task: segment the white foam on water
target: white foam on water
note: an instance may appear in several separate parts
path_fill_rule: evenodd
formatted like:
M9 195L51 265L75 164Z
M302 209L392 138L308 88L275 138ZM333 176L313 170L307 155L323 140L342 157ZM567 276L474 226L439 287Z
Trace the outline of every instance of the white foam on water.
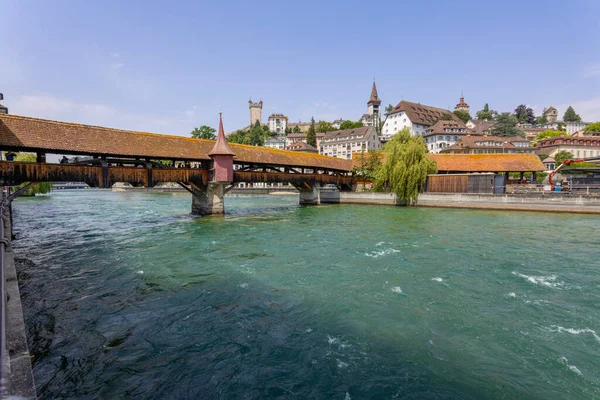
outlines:
M573 365L569 365L568 368L572 371L578 374L578 375L582 375L581 371L575 366Z
M443 279L440 277L435 277L430 280L438 282L443 282Z
M136 274L144 274L144 271L143 270L140 270L136 271Z
M338 368L343 369L348 367L350 365L338 359L335 360L337 360L337 364Z
M375 246L377 247L382 245L387 243L385 242L381 241L383 242L378 242Z
M376 258L387 255L400 252L402 251L390 248L389 249L385 249L380 251L376 251L364 253L364 255L369 257Z
M517 295L513 292L511 292L507 294L508 297L515 298L516 296Z
M239 287L244 288L248 288L248 283L243 283L239 285Z
M401 288L399 287L401 286L398 286L391 288L391 291L395 293L403 293Z
M338 344L340 341L340 339L335 337L330 337L332 336L327 335L329 345L330 344Z
M592 335L599 344L600 342L600 336L593 330L589 328L579 329L569 328L565 328L561 326L554 325L549 328L553 332L560 332L560 333L564 332L575 335L583 334L584 333L588 333Z
M311 328L307 328L305 331L305 333L310 333L314 330Z
M564 286L564 282L560 281L557 281L557 275L539 276L530 276L513 271L512 274L520 277L534 284L549 287L559 287Z
M581 376L582 376L582 372L574 365L570 365L568 364L568 360L565 356L559 358L559 361L563 364L568 367L568 369L572 371Z
M346 391L345 398L344 400L351 400L351 397L349 393L347 392Z

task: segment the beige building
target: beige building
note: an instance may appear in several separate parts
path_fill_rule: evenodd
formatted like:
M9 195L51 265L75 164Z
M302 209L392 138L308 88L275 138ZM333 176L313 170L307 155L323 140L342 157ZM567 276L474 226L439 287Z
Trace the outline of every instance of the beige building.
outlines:
M382 145L378 135L374 126L370 126L330 132L325 135L318 148L320 154L345 159L352 159L355 153L367 152L373 150L378 150Z
M560 151L567 151L571 153L574 158L581 158L600 157L600 133L596 133L580 131L570 136L563 136L550 138L539 141L537 145L537 154L548 154L549 156L553 156Z
M529 140L518 136L512 137L502 137L483 135L468 135L459 139L456 144L452 145L441 150L441 153L448 154L511 154L518 153L535 154L537 149L530 146Z
M551 106L543 112L546 117L548 122L552 123L556 121L558 117L558 110Z

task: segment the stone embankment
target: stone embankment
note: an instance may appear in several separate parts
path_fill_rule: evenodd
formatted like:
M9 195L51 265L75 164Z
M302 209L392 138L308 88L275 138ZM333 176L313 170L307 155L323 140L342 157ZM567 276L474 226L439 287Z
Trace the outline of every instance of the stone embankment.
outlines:
M417 206L426 207L461 208L502 210L579 213L600 214L600 197L558 193L541 193L537 193L496 195L490 194L444 193L422 193L419 198ZM333 189L326 188L320 190L320 204L364 204L387 205L406 205L398 201L393 193L357 192L343 192Z
M4 213L4 236L8 241L4 255L4 263L5 287L7 299L6 308L6 337L9 360L9 368L10 372L8 386L8 393L14 396L21 396L28 399L36 399L36 390L33 377L32 368L25 327L20 294L15 265L14 255L12 247L12 218L11 213L12 209L10 206L5 208Z

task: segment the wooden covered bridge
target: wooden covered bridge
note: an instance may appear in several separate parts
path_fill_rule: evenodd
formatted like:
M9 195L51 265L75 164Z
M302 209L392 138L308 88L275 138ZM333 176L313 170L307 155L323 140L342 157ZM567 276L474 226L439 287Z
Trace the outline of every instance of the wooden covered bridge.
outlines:
M318 195L316 187L332 183L342 189L350 189L354 183L351 173L352 165L350 161L325 156L236 144L227 144L220 118L217 141L131 131L11 115L0 114L0 150L7 151L37 153L37 163L10 162L0 161L0 179L4 185L14 185L27 182L62 181L82 181L94 187L107 188L116 182L126 182L152 187L161 182L178 182L192 193L192 212L203 215L223 213L223 195L237 182L263 182L290 183L300 190L300 204L316 204ZM87 156L92 158L77 163L61 164L46 163L46 154ZM175 163L196 167L174 168Z

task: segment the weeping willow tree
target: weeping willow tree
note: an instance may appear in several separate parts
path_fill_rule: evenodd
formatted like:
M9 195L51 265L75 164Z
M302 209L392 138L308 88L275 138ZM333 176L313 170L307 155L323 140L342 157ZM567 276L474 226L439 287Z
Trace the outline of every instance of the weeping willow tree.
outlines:
M39 182L31 188L23 193L22 196L34 196L37 194L42 194L49 193L52 188L52 182ZM15 161L24 162L36 162L36 155L29 153L19 153L15 159ZM29 181L17 186L16 189L17 190L29 184Z
M396 194L398 199L404 201L409 205L416 204L418 197L426 181L428 174L432 174L437 172L437 166L435 161L427 157L427 148L422 138L418 136L411 136L409 130L406 128L397 133L382 149L385 154L385 160L375 173L374 188L379 191L387 189Z

